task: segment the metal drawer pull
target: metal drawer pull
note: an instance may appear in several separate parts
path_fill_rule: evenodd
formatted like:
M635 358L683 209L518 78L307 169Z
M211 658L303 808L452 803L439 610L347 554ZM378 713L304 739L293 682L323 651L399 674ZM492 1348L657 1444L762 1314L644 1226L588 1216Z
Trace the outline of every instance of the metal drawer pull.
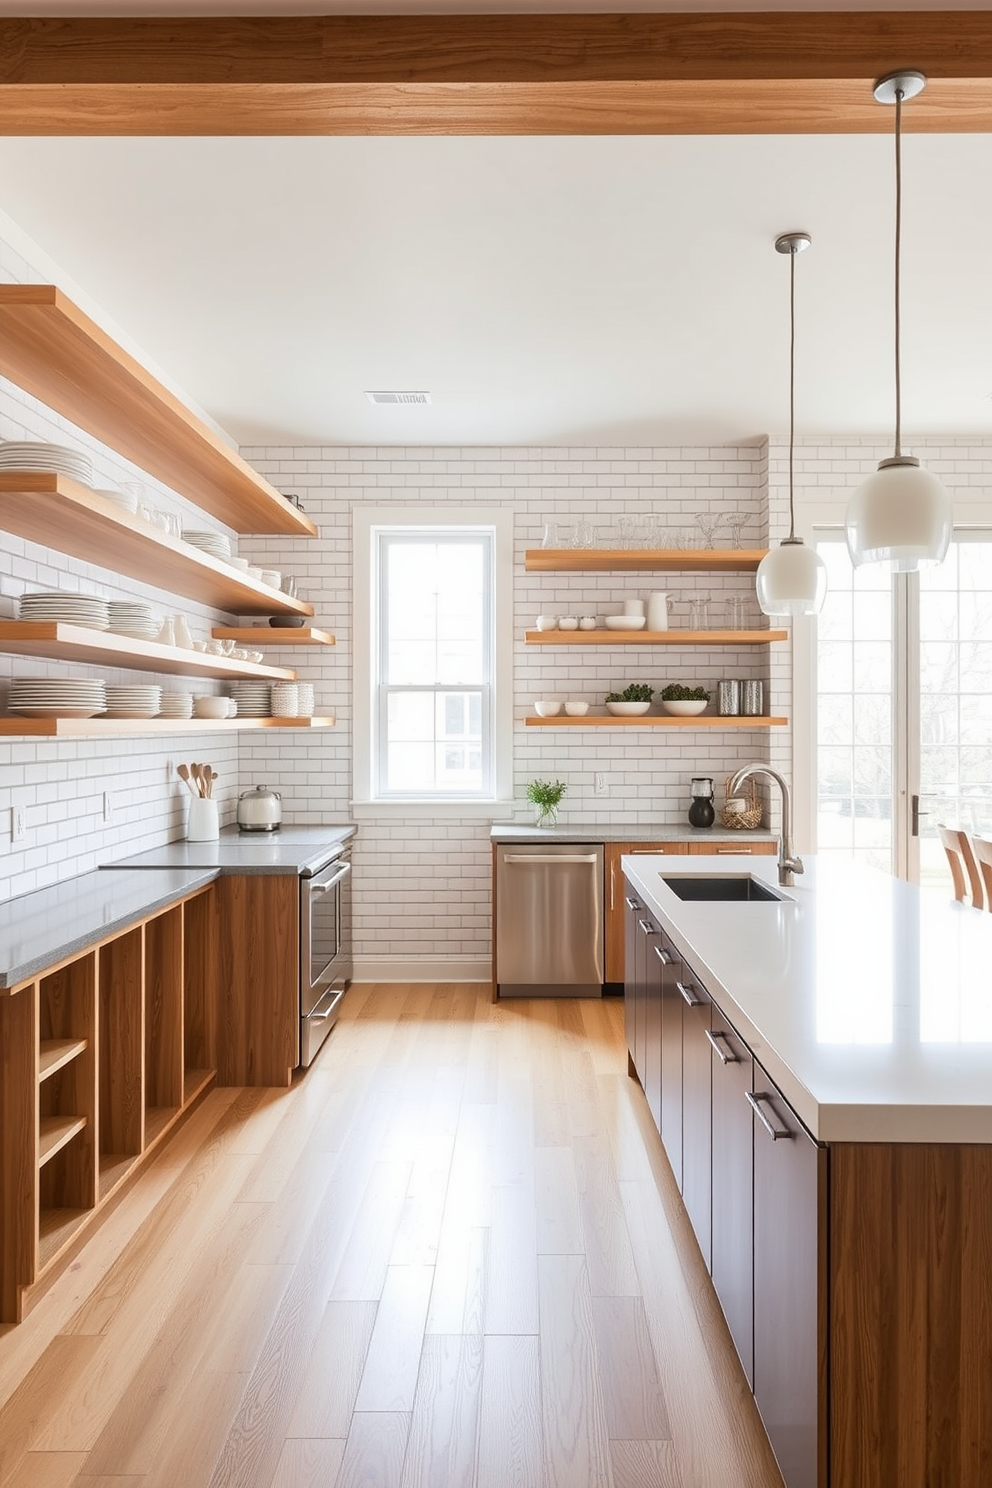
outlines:
M302 880L308 886L311 893L326 893L338 885L352 870L352 863L346 863L339 868L331 878L324 882Z
M657 934L657 930L651 922L643 920L639 920L638 923L641 930L646 936L649 936Z
M656 955L663 965L667 965L671 963L672 959L671 955L663 946L655 946L654 949Z
M599 860L597 854L584 855L574 854L506 854L503 859L504 863L510 865L559 864L563 865L586 864L596 864Z
M733 1050L725 1033L721 1032L714 1033L705 1028L704 1033L713 1050L724 1065L740 1062L739 1058ZM726 1049L720 1045L720 1039L726 1043Z
M625 902L627 907L634 912L639 912L642 908L639 902L630 898L630 897L625 896Z
M753 853L753 849L749 847L733 847L731 848L717 848L717 855L748 855Z
M681 995L688 1006L693 1007L700 1005L701 999L694 996L694 991L692 987L687 987L682 981L676 981L676 986Z
M747 1101L772 1140L791 1139L793 1134L789 1127L783 1124L778 1127L774 1126L765 1113L765 1105L771 1113L777 1117L772 1101L772 1097L766 1093L754 1095L750 1092L745 1092Z

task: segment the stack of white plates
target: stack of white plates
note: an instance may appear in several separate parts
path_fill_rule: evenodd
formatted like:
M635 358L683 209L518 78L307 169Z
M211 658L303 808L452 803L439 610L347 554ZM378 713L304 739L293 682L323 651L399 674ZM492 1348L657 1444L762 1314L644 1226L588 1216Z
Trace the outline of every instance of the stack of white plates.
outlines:
M107 714L112 717L125 718L151 718L157 716L159 712L162 693L161 686L137 685L107 686L105 690Z
M92 463L89 456L70 448L38 442L8 441L0 444L0 469L41 471L63 474L88 486L92 479Z
M229 560L231 553L231 546L230 539L224 535L210 530L183 529L182 536L184 541L209 555L222 560Z
M193 711L193 694L186 692L162 692L159 712L159 716L165 718L191 718Z
M49 717L88 718L104 712L106 707L105 685L102 679L85 679L57 680L45 678L17 678L12 680L10 687L9 704L11 712L30 717L45 718Z
M124 510L130 513L136 513L138 504L136 493L107 488L97 488L95 494L102 496Z
M19 619L27 621L62 622L99 630L107 630L110 624L109 607L107 601L99 597L60 591L27 593L22 595L19 602Z
M110 601L109 606L109 627L114 633L145 640L155 640L161 627L161 623L149 604L141 601Z
M270 711L271 701L269 684L246 680L241 680L231 683L231 693L238 705L238 715L242 717L271 717Z

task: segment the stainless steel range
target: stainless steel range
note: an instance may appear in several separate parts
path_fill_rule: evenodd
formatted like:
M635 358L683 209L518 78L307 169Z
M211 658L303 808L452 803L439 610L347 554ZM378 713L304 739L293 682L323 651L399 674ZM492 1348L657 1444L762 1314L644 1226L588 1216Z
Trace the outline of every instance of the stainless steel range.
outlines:
M300 1065L309 1066L337 1018L338 1008L353 971L352 951L351 844L341 844L326 861L317 867L303 870L300 880Z

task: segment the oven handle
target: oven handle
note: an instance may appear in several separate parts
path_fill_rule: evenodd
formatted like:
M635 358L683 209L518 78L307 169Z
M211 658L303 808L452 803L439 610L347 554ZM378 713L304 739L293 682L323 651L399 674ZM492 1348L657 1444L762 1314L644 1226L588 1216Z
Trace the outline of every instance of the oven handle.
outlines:
M351 862L345 862L330 879L324 882L317 882L310 880L309 889L311 893L325 893L329 891L344 879L352 870Z
M304 1021L309 1022L326 1021L334 1011L343 996L343 988L335 988L322 997L313 1011L305 1015ZM325 1011L320 1012L316 1011L326 999L330 999L329 1005Z

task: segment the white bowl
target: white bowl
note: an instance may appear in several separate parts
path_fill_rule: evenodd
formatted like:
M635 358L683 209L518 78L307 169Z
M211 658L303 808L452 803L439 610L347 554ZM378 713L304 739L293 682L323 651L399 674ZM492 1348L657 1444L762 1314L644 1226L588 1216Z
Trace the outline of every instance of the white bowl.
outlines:
M589 703L582 701L566 701L564 705L566 715L577 717L585 716L588 711Z
M651 705L650 702L638 701L609 701L605 704L609 712L617 716L641 716L647 713Z
M646 624L646 616L610 615L605 617L605 627L612 630L622 630L635 631L643 629Z
M707 705L707 700L682 700L680 701L663 701L662 706L669 714L677 716L696 716L702 713Z
M223 719L229 717L229 699L223 696L203 695L194 698L194 715L199 718L214 719Z
M569 617L562 617L559 621L559 628L563 631L574 631L578 629L578 619Z
M560 700L539 700L534 703L535 711L539 717L552 717L558 715L562 705Z
M280 571L266 569L262 569L260 575L260 581L276 589L280 588L282 579L282 575Z
M595 617L590 616L580 617L578 624L580 630L587 631L596 629L596 621Z
M536 620L536 627L538 631L547 631L558 627L558 617L543 615L539 615Z

